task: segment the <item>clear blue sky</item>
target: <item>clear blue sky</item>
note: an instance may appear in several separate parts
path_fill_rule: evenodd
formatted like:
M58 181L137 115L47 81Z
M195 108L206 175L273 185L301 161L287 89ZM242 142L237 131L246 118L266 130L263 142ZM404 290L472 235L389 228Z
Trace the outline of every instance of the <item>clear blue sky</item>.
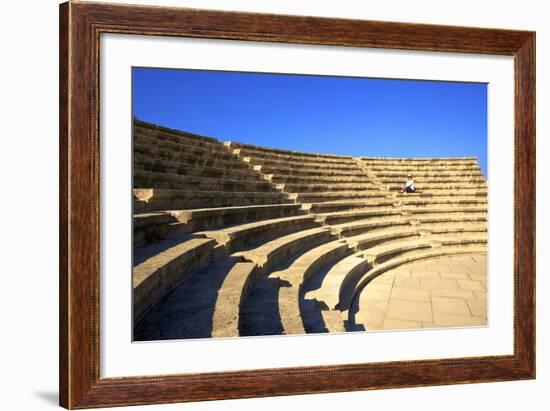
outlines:
M446 82L274 74L133 68L133 115L141 120L169 127L232 141L295 150L358 156L434 157L477 156L485 176L487 165L487 84Z

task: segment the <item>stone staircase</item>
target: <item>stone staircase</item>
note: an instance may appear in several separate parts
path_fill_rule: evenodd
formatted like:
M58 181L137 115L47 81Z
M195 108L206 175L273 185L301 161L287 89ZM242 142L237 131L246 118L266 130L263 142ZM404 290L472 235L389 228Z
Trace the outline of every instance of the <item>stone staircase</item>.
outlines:
M437 256L486 252L487 226L487 185L474 158L399 159L340 156L290 151L217 140L134 120L134 258L133 279L134 301L134 339L141 340L219 337L348 331L358 329L349 310L372 279L401 264ZM417 182L417 194L401 194L400 189L409 172Z

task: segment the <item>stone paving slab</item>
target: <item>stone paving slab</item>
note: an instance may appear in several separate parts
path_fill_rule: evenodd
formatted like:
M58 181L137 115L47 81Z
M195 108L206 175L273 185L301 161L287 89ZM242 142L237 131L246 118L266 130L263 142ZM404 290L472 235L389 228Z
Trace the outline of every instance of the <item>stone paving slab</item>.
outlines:
M487 325L487 290L486 285L487 259L486 255L473 255L448 256L413 262L388 271L376 278L364 288L359 299L359 310L355 315L356 323L363 324L368 331L379 330L482 326Z

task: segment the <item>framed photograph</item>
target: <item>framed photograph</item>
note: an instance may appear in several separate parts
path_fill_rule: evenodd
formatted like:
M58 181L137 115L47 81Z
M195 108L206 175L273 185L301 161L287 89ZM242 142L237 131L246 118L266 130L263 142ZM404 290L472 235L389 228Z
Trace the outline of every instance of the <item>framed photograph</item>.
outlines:
M535 378L535 32L216 11L178 8L69 2L60 7L60 405L70 409L527 379Z

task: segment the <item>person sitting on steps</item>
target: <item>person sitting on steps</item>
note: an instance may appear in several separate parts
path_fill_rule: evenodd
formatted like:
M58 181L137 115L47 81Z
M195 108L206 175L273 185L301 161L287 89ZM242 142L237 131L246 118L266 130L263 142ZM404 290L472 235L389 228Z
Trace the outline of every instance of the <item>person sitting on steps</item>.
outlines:
M407 180L401 192L404 193L404 192L409 193L414 193L416 189L415 188L415 183L413 177L412 179L412 175L408 174L410 175L407 175Z

